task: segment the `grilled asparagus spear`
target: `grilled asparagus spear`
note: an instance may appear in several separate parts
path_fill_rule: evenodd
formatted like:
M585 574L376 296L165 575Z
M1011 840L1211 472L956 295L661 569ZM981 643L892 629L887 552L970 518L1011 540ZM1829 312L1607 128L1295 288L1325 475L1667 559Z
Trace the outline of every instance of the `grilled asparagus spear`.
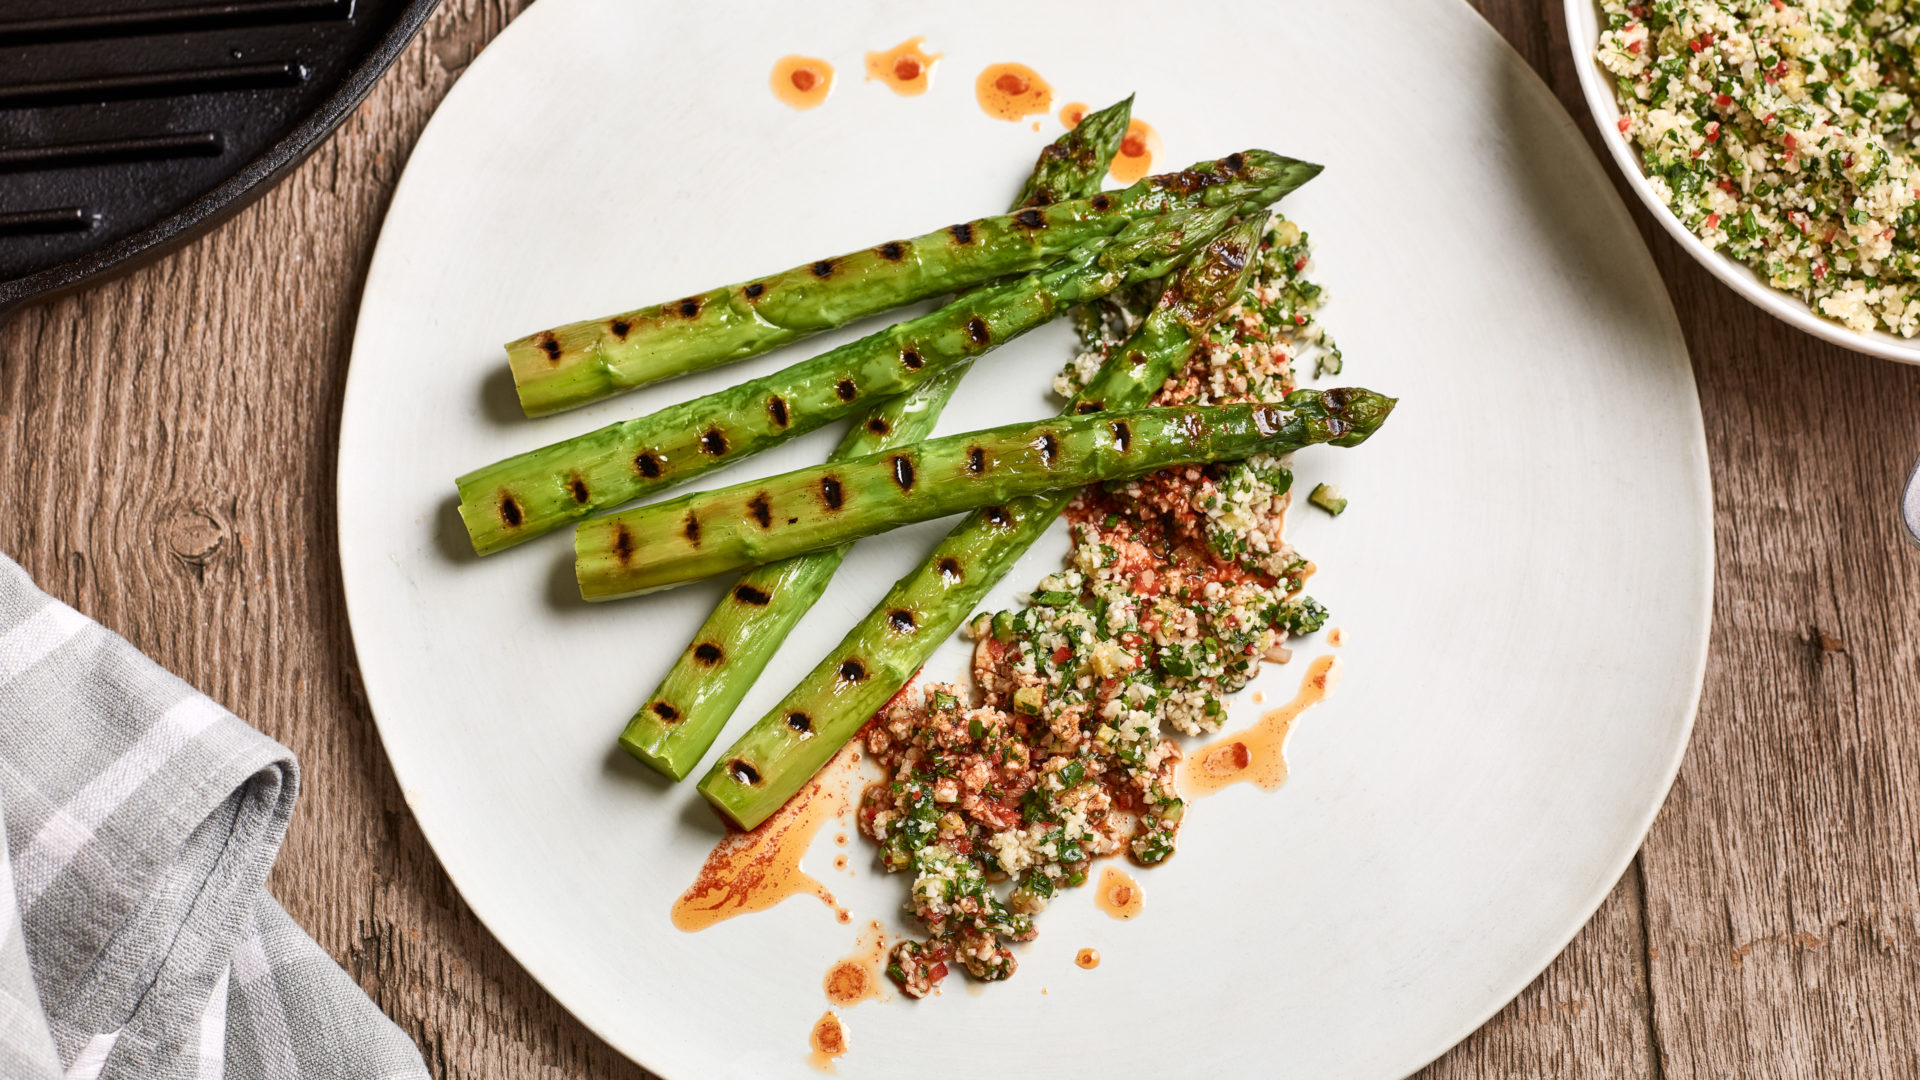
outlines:
M1351 447L1368 436L1390 412L1393 400L1364 389L1297 390L1280 405L1246 404L1105 412L998 428L942 438L627 510L585 523L576 534L576 569L583 597L594 601L629 596L828 548L911 523L1098 481L1128 478L1173 465L1244 459L1256 454L1285 454L1320 442Z
M1188 198L1175 209L1130 223L1114 237L1082 245L1054 268L976 292L928 315L907 321L770 375L504 460L459 477L460 512L478 553L490 553L740 458L904 392L1049 320L1066 308L1133 282L1161 276L1240 214L1257 212L1317 173L1319 168L1256 149L1158 179L1166 190L1183 190Z
M897 240L637 310L545 330L509 343L505 348L523 410L534 417L575 407L644 385L754 356L791 342L908 303L1042 267L1085 242L1114 234L1123 226L1185 204L1187 194L1157 178L1149 178L1120 191L1026 207L1015 212L959 224L907 240Z
M741 578L721 600L656 689L630 719L619 741L628 752L675 781L684 778L702 757L775 652L832 579L850 546L843 546L755 568ZM1043 206L1095 193L1130 123L1130 98L1090 115L1043 150L1012 208ZM968 365L961 364L899 397L883 402L855 421L830 460L843 461L925 439Z
M784 699L723 755L700 782L701 793L727 817L746 828L757 824L792 795L877 709L899 691L1063 509L1074 494L1069 491L1008 501L1002 519L977 511L954 529L918 567L897 582L883 599ZM1133 337L1120 347L1067 408L1072 413L1143 406L1204 338L1209 327L1244 293L1264 226L1261 214L1210 241L1170 282Z

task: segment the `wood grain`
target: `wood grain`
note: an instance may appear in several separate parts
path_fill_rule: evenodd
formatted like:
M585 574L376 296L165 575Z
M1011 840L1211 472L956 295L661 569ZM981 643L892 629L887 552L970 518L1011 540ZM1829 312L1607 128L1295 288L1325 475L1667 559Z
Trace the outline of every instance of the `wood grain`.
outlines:
M336 568L331 497L340 395L361 279L393 184L425 120L472 56L524 6L523 0L445 0L423 35L338 134L281 186L209 237L136 274L26 310L0 328L0 542L43 584L295 749L307 786L272 884L293 915L419 1042L436 1076L643 1077L537 988L461 903L402 803L359 689ZM1636 217L1678 307L1698 375L1714 477L1718 564L1712 656L1695 741L1671 798L1634 864L1574 943L1519 997L1423 1077L1900 1077L1920 1070L1920 666L1920 551L1903 544L1892 508L1907 467L1920 452L1920 370L1846 353L1773 323L1694 266L1637 207ZM1476 1L1587 129L1557 5L1528 0Z

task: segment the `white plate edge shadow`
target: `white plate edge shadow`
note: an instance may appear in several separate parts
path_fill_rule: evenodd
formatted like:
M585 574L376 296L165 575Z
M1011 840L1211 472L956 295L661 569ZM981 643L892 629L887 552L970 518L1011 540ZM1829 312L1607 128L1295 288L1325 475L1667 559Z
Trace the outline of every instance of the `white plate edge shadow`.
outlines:
M1656 794L1640 816L1630 842L1624 842L1611 861L1612 871L1605 886L1598 889L1585 905L1583 914L1550 949L1545 949L1523 973L1517 974L1482 1014L1462 1023L1457 1031L1429 1048L1422 1063L1433 1061L1485 1023L1535 979L1587 925L1633 859L1664 802L1684 757L1698 709L1710 643L1710 633L1700 633L1690 665L1691 702L1681 725L1682 734L1667 764ZM1692 464L1693 480L1704 494L1704 528L1700 529L1702 574L1698 595L1692 598L1692 615L1703 628L1711 626L1714 572L1711 479L1705 452L1704 424L1699 409L1698 388L1689 377L1691 430L1685 434L1695 452ZM344 518L337 513L344 470L336 474L336 530L343 570L343 588L351 631L356 612L367 611L367 600L355 600L355 590L344 569L350 552L358 545L347 533ZM363 393L367 380L354 378L363 343L358 332L357 323L347 384L342 399L341 457L350 434L347 418L354 412L356 383ZM408 273L408 269L383 260L384 222L381 241L377 243L361 293L361 303L381 286L388 275ZM365 665L361 664L362 682L384 749L390 738L382 713L392 716L391 701L385 689L364 677ZM531 962L506 940L494 938L561 1006L572 1009L556 989L544 962ZM1613 198L1606 211L1637 236L1631 217L1596 159L1589 153L1582 167L1593 173ZM1552 92L1498 34L1474 12L1473 20L1480 30L1504 49L1550 101ZM475 898L462 888L453 867L441 865L475 916L491 928L495 915L488 900ZM653 1067L632 1048L604 1031L588 1027L623 1054L645 1067ZM1634 256L1650 277L1659 278L1651 256L1642 242ZM1678 323L1669 298L1662 311L1676 339L1680 339ZM499 62L490 49L461 77L465 83L483 63ZM1558 118L1583 145L1575 120L1561 108ZM389 206L397 204L410 179L404 170ZM407 789L399 763L388 757L403 794ZM536 5L518 18L516 24L533 17L543 5ZM466 89L456 83L442 107ZM361 647L356 637L356 664ZM432 833L427 833L428 845L433 846ZM437 845L434 858L441 859Z

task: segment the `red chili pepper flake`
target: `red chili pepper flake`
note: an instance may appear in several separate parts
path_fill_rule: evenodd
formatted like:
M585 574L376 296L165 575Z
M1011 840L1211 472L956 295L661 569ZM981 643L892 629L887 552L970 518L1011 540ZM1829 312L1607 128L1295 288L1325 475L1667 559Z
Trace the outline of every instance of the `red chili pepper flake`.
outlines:
M1716 97L1715 101L1716 105L1722 108L1727 108L1733 106L1733 98L1729 95L1722 93Z
M937 982L945 978L949 972L948 965L943 961L934 964L928 970L929 982Z
M1057 664L1063 663L1072 657L1072 650L1068 647L1063 645L1055 649L1052 655L1053 662Z
M1718 226L1721 216L1717 213L1710 213L1705 220L1705 225L1709 230Z
M1688 46L1691 51L1697 54L1703 50L1704 46L1699 39L1695 39L1688 42Z
M1633 54L1638 54L1642 51L1643 39L1637 39L1630 42L1627 47L1628 51Z
M1293 264L1293 270L1297 272L1304 270L1308 261L1304 256L1296 260Z

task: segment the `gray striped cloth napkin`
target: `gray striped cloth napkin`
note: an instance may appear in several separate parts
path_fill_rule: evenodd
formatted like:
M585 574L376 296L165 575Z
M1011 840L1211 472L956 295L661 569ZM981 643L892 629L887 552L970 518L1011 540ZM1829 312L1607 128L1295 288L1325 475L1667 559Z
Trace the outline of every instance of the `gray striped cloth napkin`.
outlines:
M156 665L122 639L41 592L17 564L0 555L0 825L7 841L0 851L0 1077L22 1080L132 1079L397 1080L428 1075L413 1044L267 894L265 884L295 804L299 773L292 754Z

